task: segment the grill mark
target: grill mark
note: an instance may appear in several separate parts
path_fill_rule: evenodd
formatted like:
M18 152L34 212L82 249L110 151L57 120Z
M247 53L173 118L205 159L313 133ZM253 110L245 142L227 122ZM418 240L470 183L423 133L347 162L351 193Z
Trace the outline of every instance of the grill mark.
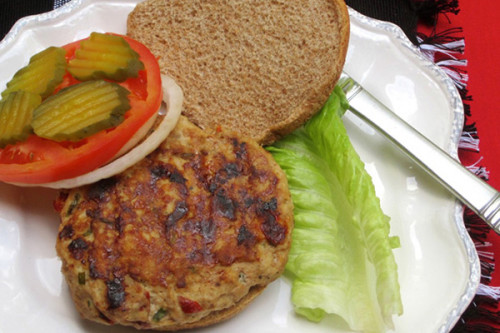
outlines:
M151 183L154 184L161 179L169 179L173 183L182 184L180 185L185 185L187 180L183 176L180 171L176 169L173 165L169 164L163 165L156 165L150 168L151 178Z
M96 259L93 257L89 257L89 277L93 279L96 279L101 277L101 275L98 270L97 267Z
M109 304L109 309L114 309L118 308L122 305L125 300L125 292L124 287L121 280L117 278L115 278L115 279L107 281L106 280L107 292L107 297Z
M183 217L187 215L188 211L187 203L184 201L177 203L175 208L173 212L168 216L166 221L165 224L165 229L167 233L175 227L178 221L182 219Z
M125 222L121 215L117 217L114 222L114 227L115 229L119 234L121 236L123 232L123 230L125 226Z
M261 226L261 229L265 236L267 241L272 245L276 246L283 242L285 238L287 229L279 224L276 219L272 214L266 214L265 219Z
M72 225L70 224L66 225L65 225L59 234L59 239L70 239L72 238L74 234L74 230Z
M245 142L238 142L240 141L236 138L232 138L231 141L233 146L234 152L236 156L239 160L246 160L248 156L247 145L247 143Z
M270 201L264 202L260 202L257 206L257 214L262 217L263 217L264 221L261 225L261 229L266 239L271 245L276 246L283 242L286 236L287 229L278 223L276 216L278 214L277 210L278 204L276 198L272 198Z
M232 221L236 220L235 212L237 207L237 202L231 199L226 193L225 189L219 189L215 194L213 199L213 203L214 211L218 214Z
M186 181L186 179L177 171L173 171L175 172L172 172L169 178L169 180L173 183L177 183L185 185Z
M212 183L211 184L211 190L212 194L215 190L217 186L218 187L224 184L229 180L241 176L242 172L242 168L241 167L238 163L232 162L227 162L229 163L224 163L223 167L219 169L216 173L214 182Z
M193 263L213 264L215 262L214 257L214 255L207 246L204 246L200 249L196 249L188 253L186 257L189 260Z
M94 236L92 246L89 250L88 257L89 276L94 279L110 280L110 276L117 276L114 272L118 272L123 268L120 259L121 253L119 245L122 237L122 219L121 215L117 218L108 223L103 222L104 219L98 214L95 219L90 220L90 228ZM120 214L126 214L126 210L122 210Z
M211 220L208 221L205 220L201 221L201 233L204 239L208 242L213 242L216 234L216 224Z
M68 249L74 259L79 260L81 260L84 256L86 251L89 247L88 243L83 239L79 237L70 242L69 246L68 244Z
M260 213L264 212L271 211L273 212L277 210L278 206L277 202L277 198L273 197L270 201L265 202L261 202L258 208Z
M214 241L216 233L216 229L217 227L215 223L211 220L189 220L183 225L183 229L192 233L200 235L208 244Z
M89 261L89 277L93 279L103 279L106 277L103 273L102 274L98 268L98 264L97 259L93 256L89 256L88 263Z
M212 251L212 246L215 240L217 225L211 220L188 220L183 226L183 230L194 236L200 236L193 238L198 245L189 248L194 249L185 256L191 263L213 264L216 260ZM187 239L191 239L192 237L187 236Z
M112 177L105 179L101 180L91 185L90 186L86 194L88 199L99 202L105 199L114 188L118 181L117 177Z
M243 246L250 247L254 245L255 245L256 238L254 234L244 225L242 225L239 229L237 237L237 242L238 246L245 245Z

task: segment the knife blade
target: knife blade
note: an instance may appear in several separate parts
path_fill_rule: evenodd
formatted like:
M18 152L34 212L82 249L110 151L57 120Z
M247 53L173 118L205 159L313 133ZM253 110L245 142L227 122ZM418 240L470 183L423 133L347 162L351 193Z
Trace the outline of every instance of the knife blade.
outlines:
M473 211L489 225L496 233L500 235L500 193L484 181L460 164L458 160L454 158L432 142L378 100L347 74L343 72L338 83L343 90L350 104L349 111L377 130L392 142L454 195L459 200Z

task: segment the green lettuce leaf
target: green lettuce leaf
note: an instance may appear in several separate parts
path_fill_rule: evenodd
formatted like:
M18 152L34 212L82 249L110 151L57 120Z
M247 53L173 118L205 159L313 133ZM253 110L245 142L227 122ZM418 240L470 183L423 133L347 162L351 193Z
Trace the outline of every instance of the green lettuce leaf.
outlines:
M399 245L399 238L390 236L389 218L383 213L370 176L366 171L363 163L351 144L341 118L348 105L342 90L337 87L321 111L301 128L267 148L287 175L294 206L295 226L292 235L292 245L286 270L292 281L292 300L296 312L313 321L320 321L327 313L342 317L352 330L367 332L381 332L393 327L392 316L402 314L402 307L396 262L392 250Z

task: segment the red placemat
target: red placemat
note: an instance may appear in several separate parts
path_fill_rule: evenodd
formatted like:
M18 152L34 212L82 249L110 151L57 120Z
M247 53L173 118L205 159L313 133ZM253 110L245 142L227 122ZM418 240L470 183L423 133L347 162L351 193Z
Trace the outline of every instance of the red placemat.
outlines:
M466 83L466 93L465 104L469 113L466 118L466 124L471 129L470 146L462 145L460 156L461 162L482 177L488 179L489 184L499 190L500 188L500 138L498 126L500 122L500 94L497 90L500 85L498 81L500 77L500 67L498 63L500 51L500 21L498 17L500 13L500 4L497 0L469 1L464 0L455 3L459 12L455 14L450 13L440 16L434 30L438 32L446 31L460 27L461 31L454 31L464 36L465 46L461 59L465 60L467 65L463 67ZM500 298L500 269L494 265L500 256L500 236L486 228L487 236L479 243L478 250L483 263L483 276L482 283L489 287L482 290L487 293L489 297L477 296L463 317L464 321L459 322L453 332L500 332L500 308L497 302ZM466 212L466 217L473 215Z
M472 97L471 106L471 119L476 125L478 131L480 154L482 158L478 163L484 167L489 176L489 183L498 190L500 186L500 137L499 133L500 117L500 80L500 67L499 63L500 45L500 22L498 18L500 14L500 4L497 0L468 1L462 0L460 4L461 11L453 20L462 25L466 43L465 55L468 60L469 92ZM500 236L490 231L488 241L492 243L493 250L496 261L500 258ZM491 286L500 286L500 270L497 266L492 275ZM473 153L463 157L464 163L474 162ZM496 323L500 322L500 314L494 313ZM496 326L495 332L500 332L500 327ZM498 299L498 294L494 296Z
M471 103L471 118L476 124L480 141L480 155L484 158L479 162L488 169L490 174L489 184L500 190L500 137L499 133L500 117L500 70L499 60L500 50L500 3L496 0L483 0L479 2L461 0L459 14L452 18L452 22L462 26L466 44L465 55L468 61L467 68L469 76L469 92L473 99ZM466 156L470 160L465 162L474 162L474 156Z

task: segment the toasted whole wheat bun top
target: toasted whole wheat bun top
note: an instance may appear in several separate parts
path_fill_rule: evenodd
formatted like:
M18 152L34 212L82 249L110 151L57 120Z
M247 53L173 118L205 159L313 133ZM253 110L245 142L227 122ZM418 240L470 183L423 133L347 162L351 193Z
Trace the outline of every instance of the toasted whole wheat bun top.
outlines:
M239 132L243 136L252 138L262 144L268 144L297 128L321 108L336 84L344 64L349 38L349 16L344 0L229 0L221 1L187 0L147 0L139 4L129 15L127 24L128 34L133 38L145 44L158 58L162 72L174 78L184 91L183 114L200 127L215 129L220 127Z

